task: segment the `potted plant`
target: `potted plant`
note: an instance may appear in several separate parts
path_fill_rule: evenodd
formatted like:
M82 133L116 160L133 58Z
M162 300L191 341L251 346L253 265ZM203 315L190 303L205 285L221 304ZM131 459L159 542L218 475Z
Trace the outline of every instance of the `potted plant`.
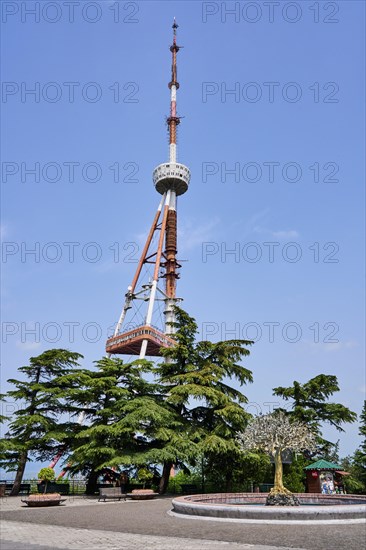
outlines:
M66 499L61 499L61 495L58 493L52 493L46 494L47 488L48 483L53 481L55 478L55 474L53 469L49 467L46 467L41 469L38 475L39 480L44 483L44 489L43 494L32 494L26 499L22 499L22 501L29 506L33 507L48 506L53 506L58 505Z
M38 475L38 479L42 482L44 483L44 489L43 494L46 494L47 490L47 486L49 482L51 482L55 480L55 473L53 469L49 467L44 467L39 471Z
M142 489L133 489L131 493L128 493L128 496L134 500L146 500L155 498L158 494L154 492L154 490L145 488L146 483L151 482L154 476L152 472L150 472L147 468L143 467L138 470L137 474L137 478L140 483L142 483L143 487Z
M144 490L147 482L148 484L153 478L153 473L151 472L146 468L140 468L137 473L137 478L140 483L142 483L143 487Z

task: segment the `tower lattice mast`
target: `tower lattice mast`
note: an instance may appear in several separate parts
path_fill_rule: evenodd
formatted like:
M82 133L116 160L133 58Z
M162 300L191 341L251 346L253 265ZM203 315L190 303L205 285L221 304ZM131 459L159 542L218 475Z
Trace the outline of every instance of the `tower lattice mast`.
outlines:
M158 209L156 213L141 255L133 280L126 293L124 306L112 337L107 340L106 347L107 354L116 354L137 355L141 358L147 356L160 356L160 347L171 347L175 341L170 337L174 332L174 306L177 300L176 293L176 281L179 276L178 271L180 265L176 260L177 248L177 196L182 195L187 191L190 179L190 171L186 166L177 162L177 127L181 121L177 113L177 92L179 85L177 78L177 54L180 48L177 44L176 37L178 26L174 17L173 27L173 44L169 47L172 54L171 80L169 84L170 92L170 114L167 120L169 132L169 161L163 164L158 165L153 172L153 181L156 189L162 196ZM147 305L144 322L130 330L124 330L126 318L135 300L145 300ZM152 325L154 308L158 300L165 302L165 319L164 326L160 330ZM146 284L139 285L143 266L148 263L153 265L153 278ZM153 236L159 234L156 250L152 250ZM159 285L165 277L164 289Z

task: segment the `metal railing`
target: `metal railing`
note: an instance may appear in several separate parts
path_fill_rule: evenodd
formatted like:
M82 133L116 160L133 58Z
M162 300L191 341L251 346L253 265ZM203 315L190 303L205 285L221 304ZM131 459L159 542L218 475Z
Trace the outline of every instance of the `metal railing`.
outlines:
M168 491L169 494L190 494L199 493L201 494L227 492L224 483L198 480L193 480L190 482L180 482L175 480L175 478L171 478L169 482ZM73 478L53 484L51 481L49 487L53 493L59 484L58 492L72 496L85 495L86 491L87 480ZM268 483L254 484L248 481L247 483L235 484L231 487L230 492L258 492L257 486L260 492L268 492L274 485ZM39 480L35 479L22 479L22 485L30 484L30 493L35 493L42 492L40 485ZM0 480L0 485L6 484L6 489L5 494L9 496L14 480ZM142 487L142 484L134 484L132 480L127 488L130 492L133 488ZM113 484L107 485L102 483L97 485L98 488L104 486L113 486ZM66 491L66 484L68 487Z
M87 481L82 479L71 479L60 482L49 482L48 486L52 489L52 493L58 485L61 493L72 495L81 495L85 494L86 486ZM23 486L19 494L28 493L28 488L24 487L28 485L30 486L29 493L35 493L42 492L41 485L38 479L23 479L21 485ZM0 485L5 485L5 495L9 495L15 480L13 479L8 479L4 480L0 480Z

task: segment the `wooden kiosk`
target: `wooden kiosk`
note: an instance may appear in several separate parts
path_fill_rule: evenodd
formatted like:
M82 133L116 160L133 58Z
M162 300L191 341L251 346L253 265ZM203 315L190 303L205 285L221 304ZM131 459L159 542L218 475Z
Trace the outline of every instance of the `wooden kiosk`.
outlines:
M342 470L341 466L322 459L305 467L307 492L312 493L333 494L345 492L344 487L343 477L350 474Z

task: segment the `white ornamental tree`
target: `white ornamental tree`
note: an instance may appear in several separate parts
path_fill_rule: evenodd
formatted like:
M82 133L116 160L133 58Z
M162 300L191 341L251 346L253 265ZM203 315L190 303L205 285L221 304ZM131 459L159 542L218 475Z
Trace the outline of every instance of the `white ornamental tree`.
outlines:
M239 444L244 451L256 449L268 453L273 457L275 465L275 473L274 486L270 493L279 493L292 494L283 486L283 473L281 453L287 450L298 452L306 450L314 450L316 445L316 439L305 423L297 421L290 422L289 417L282 412L273 412L275 413L257 417L250 422L244 432L238 435L238 440Z

